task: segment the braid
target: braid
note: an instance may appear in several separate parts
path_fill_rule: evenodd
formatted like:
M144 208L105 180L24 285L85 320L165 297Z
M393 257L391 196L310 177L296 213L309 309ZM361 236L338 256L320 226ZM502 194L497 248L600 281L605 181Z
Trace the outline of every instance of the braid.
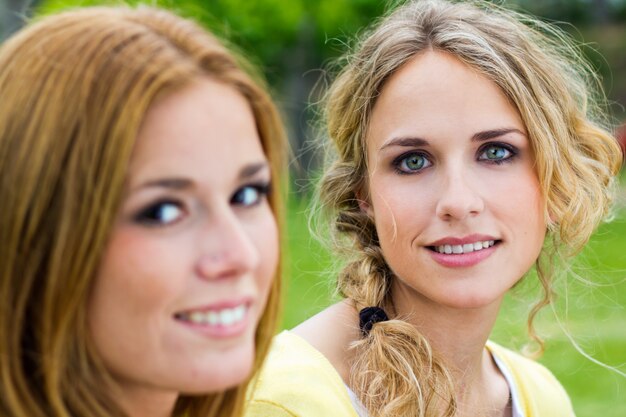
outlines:
M363 249L360 256L355 260L347 265L339 275L338 280L338 288L341 295L354 301L355 305L358 310L371 306L378 306L388 310L390 300L386 299L389 293L390 281L390 272L385 262L379 247L371 246Z
M391 320L377 323L364 338L352 343L355 361L351 365L351 375L350 384L371 416L422 416L431 415L444 409L444 416L453 416L456 409L452 379L442 362L433 352L426 338L411 324L391 317ZM388 312L394 311L389 291L392 275L378 246L369 246L362 249L358 258L347 265L339 276L338 285L342 294L353 301L358 310L371 306L380 306Z

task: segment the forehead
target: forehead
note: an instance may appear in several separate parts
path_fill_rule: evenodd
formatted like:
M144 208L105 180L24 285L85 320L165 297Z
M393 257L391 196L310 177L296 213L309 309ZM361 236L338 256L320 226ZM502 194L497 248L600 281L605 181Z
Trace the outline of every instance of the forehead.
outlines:
M147 113L139 133L130 166L130 182L140 181L143 177L158 175L163 176L174 175L216 181L236 174L242 166L257 163L266 159L264 154L253 114L248 102L239 92L232 87L207 78L200 78L179 90L162 97L153 104Z
M384 86L373 109L368 134L369 141L376 143L392 136L423 135L438 136L469 136L479 131L507 125L525 131L523 123L517 110L498 86L488 78L448 53L436 51L427 51L412 58L390 77Z

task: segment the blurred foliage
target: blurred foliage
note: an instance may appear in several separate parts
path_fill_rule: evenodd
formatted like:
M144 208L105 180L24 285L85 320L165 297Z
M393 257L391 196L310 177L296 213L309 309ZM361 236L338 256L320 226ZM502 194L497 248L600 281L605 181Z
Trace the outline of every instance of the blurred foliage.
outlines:
M49 0L41 2L40 11L46 13L78 5L109 4L128 4L147 3L172 9L183 15L194 19L258 57L259 61L270 68L270 79L280 74L293 65L293 50L304 48L309 61L319 64L343 51L341 45L383 13L387 7L401 1L395 0L292 0L288 2L280 0L159 0L144 1L130 0L125 2L106 0ZM577 26L601 23L624 21L626 17L626 0L510 0L497 2L528 12L549 20L567 22Z
M576 25L601 24L611 21L617 21L625 18L626 0L518 0L513 3L515 3L532 13L547 19L561 21L569 22Z
M342 42L384 11L385 2L376 0L292 0L288 2L280 0L166 0L144 1L130 0L125 2L101 0L51 0L42 2L38 12L46 14L70 7L100 4L131 4L146 3L167 8L197 21L254 56L253 60L263 64L271 81L276 85L289 69L302 63L293 61L306 55L306 61L317 65L341 51L333 47L333 40L337 39Z

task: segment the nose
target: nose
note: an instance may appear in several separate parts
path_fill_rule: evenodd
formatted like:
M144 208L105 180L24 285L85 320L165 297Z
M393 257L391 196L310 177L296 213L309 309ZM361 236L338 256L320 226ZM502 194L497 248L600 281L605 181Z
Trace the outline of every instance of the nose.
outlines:
M440 187L440 194L436 208L436 215L441 219L445 221L464 220L469 217L476 216L484 210L484 201L481 195L481 191L480 186L471 180L470 174L458 170L446 174Z
M203 279L212 280L230 278L239 276L255 269L260 261L260 254L245 226L232 210L226 209L214 216L201 230L200 246L201 250L195 267L197 275Z

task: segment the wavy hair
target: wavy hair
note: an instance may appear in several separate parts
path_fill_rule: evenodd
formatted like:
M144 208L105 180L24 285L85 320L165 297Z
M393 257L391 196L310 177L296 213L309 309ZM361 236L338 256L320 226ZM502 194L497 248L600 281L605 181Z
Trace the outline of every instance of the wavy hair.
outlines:
M443 51L454 56L495 83L518 110L527 129L535 158L536 172L545 201L545 217L550 219L547 242L537 263L537 272L544 294L532 309L528 319L529 334L538 342L532 323L538 310L553 300L551 258L574 256L585 244L609 210L613 197L613 182L622 160L620 149L607 128L602 90L597 78L574 42L557 27L487 2L473 1L460 3L443 0L416 0L406 2L390 12L361 37L326 94L324 115L331 145L329 161L318 187L317 205L330 219L333 242L349 259L338 279L338 292L360 308L379 305L393 311L389 288L394 277L381 250L373 221L359 208L358 197L368 194L368 176L366 135L376 99L390 76L416 55L427 50ZM371 416L453 416L457 408L453 380L444 362L431 348L428 341L414 326L394 317L389 321L376 324L368 336L352 345L356 352L351 374L351 385Z
M86 320L86 303L120 203L130 158L142 120L156 98L183 87L199 76L208 76L237 90L249 103L275 182L269 201L279 223L283 215L280 180L283 173L284 132L279 116L261 81L246 64L209 33L193 23L165 11L147 7L99 7L73 10L42 18L24 29L0 47L0 190L0 352L0 415L16 417L120 417L125 415L105 386L115 385L91 341ZM173 416L234 416L240 414L247 383L223 392L178 398ZM265 311L257 328L255 370L259 367L275 331L280 297L280 279L274 279Z

